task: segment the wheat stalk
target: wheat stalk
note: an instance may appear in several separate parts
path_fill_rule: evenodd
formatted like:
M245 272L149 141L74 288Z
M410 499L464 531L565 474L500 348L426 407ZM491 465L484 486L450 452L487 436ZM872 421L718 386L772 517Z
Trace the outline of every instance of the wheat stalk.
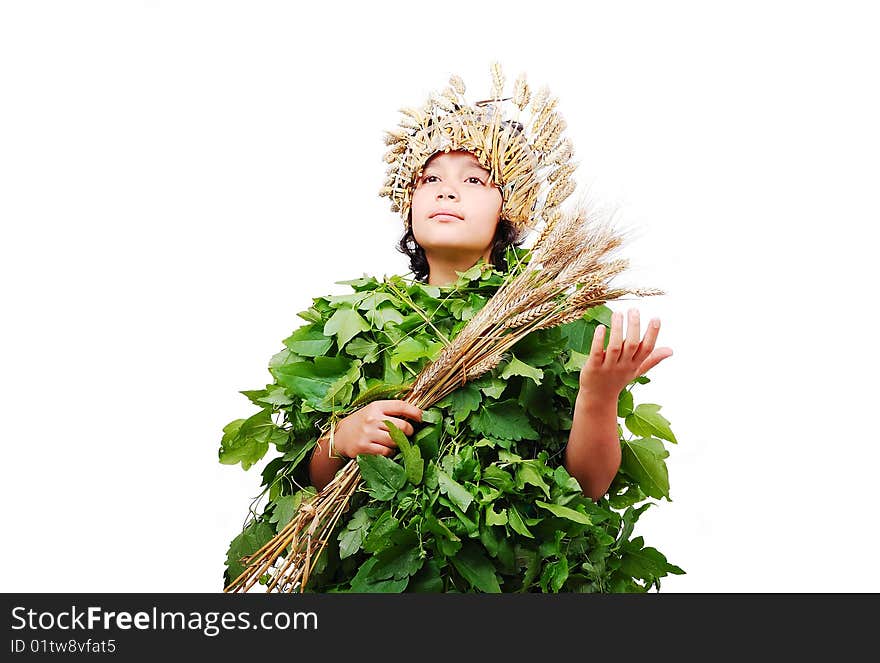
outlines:
M506 280L435 360L424 367L402 399L422 409L430 407L462 385L495 368L501 361L504 353L529 333L577 320L590 308L628 294L643 296L662 294L660 290L611 287L608 282L627 267L627 260L612 257L624 238L606 222L596 219L592 211L578 210L571 213L554 213L531 251L529 262L520 270L511 270ZM352 458L325 488L312 498L304 501L291 521L272 539L256 552L242 560L247 568L223 590L227 592L248 591L265 573L271 577L266 591L304 591L315 561L320 557L361 480L358 463Z

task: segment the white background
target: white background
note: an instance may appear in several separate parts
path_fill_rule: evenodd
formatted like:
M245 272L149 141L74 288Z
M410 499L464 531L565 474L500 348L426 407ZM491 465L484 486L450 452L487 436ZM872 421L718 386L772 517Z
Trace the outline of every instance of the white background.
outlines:
M876 23L863 3L643 3L495 2L298 3L296 2L6 2L0 5L0 266L2 273L2 424L3 591L220 592L225 554L259 488L259 465L247 472L216 462L222 426L256 411L239 392L271 382L266 365L315 296L348 291L335 280L406 272L405 258L394 249L402 223L377 194L384 175L382 131L397 124L399 106L419 104L458 72L474 101L489 90L488 62L498 58L511 82L520 71L557 94L575 146L581 193L618 210L618 220L638 233L628 250L632 282L666 289L669 295L638 301L643 317L662 317L660 341L675 351L637 392L637 401L660 403L680 442L668 459L673 499L646 512L636 531L689 573L662 583L667 592L878 591L875 475L878 464L875 276L880 150Z

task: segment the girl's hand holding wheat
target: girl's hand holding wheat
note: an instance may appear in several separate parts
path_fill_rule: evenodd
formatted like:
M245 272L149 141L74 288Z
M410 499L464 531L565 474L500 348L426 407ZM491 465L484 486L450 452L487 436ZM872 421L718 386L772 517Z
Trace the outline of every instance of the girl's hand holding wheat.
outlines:
M660 319L651 319L643 339L639 341L640 329L639 311L631 308L628 313L628 325L626 337L623 336L623 314L617 311L612 314L611 330L607 347L603 349L606 326L600 324L595 331L589 356L581 370L579 379L580 387L578 396L593 402L616 402L619 394L633 379L644 374L664 359L672 355L672 349L668 347L654 348L660 328Z
M421 421L423 410L403 400L378 400L370 403L337 422L334 432L333 449L339 454L352 458L360 454L380 454L388 457L396 451L397 445L391 438L388 428L383 422L387 419L396 425L405 435L410 436L414 431L413 425L400 417L404 416L417 421Z

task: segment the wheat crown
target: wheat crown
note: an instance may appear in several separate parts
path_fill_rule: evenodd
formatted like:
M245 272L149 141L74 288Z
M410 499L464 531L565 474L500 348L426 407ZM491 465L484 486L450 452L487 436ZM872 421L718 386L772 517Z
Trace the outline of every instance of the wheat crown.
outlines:
M533 95L523 73L515 80L511 96L503 97L505 80L498 62L491 64L491 98L470 104L464 99L465 85L459 76L452 74L448 86L439 93L432 93L421 108L404 107L398 127L385 133L385 141L389 148L383 159L389 164L380 195L390 197L392 211L399 212L407 226L414 187L426 162L437 153L461 150L471 152L489 173L492 180L500 189L503 201L501 215L519 229L534 229L554 211L576 188L571 176L576 167L571 161L573 152L570 140L561 136L567 124L556 110L558 100L545 86Z

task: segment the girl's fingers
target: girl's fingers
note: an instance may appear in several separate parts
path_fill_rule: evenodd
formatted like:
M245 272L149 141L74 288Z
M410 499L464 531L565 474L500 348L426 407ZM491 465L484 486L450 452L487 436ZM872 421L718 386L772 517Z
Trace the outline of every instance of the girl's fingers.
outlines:
M380 424L381 429L376 429L367 441L370 443L379 444L396 450L397 445L391 437L386 427L382 424Z
M414 430L412 424L405 420L389 416L385 418L390 421L406 435L409 436L413 434ZM380 430L385 431L389 431L388 427L383 421L379 425Z
M601 364L604 357L604 346L605 326L600 324L596 327L592 341L589 357L587 361L595 365Z
M622 357L626 359L632 359L638 351L640 346L640 318L639 311L635 308L628 310L628 317L626 339L623 345L622 352Z
M623 343L622 326L622 314L615 311L612 315L612 321L611 332L609 338L608 345L605 351L605 365L616 364L619 360Z
M374 442L367 442L365 449L361 453L376 455L390 456L395 452L394 448Z
M381 407L383 414L387 415L394 414L405 416L411 419L418 421L422 420L422 410L414 405L402 400L385 400L381 402Z
M658 336L660 325L660 319L654 318L648 323L648 328L636 354L633 358L634 362L641 363L649 356L653 350Z
M661 347L654 350L651 354L640 366L638 370L638 375L643 375L665 358L667 358L673 354L672 349L667 347Z

